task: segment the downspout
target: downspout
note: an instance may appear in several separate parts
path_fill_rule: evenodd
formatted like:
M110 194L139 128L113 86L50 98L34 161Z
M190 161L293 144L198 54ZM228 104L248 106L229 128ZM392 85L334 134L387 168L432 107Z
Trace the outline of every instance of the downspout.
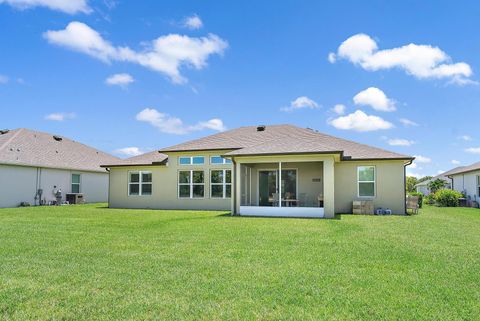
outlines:
M452 176L448 176L449 180L450 178L451 184L451 190L455 190L454 187L454 180Z
M406 186L407 184L406 179L407 181L406 168L406 167L412 164L414 160L415 159L411 159L409 162L404 165L404 203L403 201L404 207L405 215L408 215L406 206L407 196Z
M37 206L38 191L39 179L39 169L37 166L36 171L36 175L35 190L34 205ZM40 205L41 200L38 200L38 205Z
M107 201L108 205L107 203L108 208L110 208L110 195L111 191L110 187L111 181L111 172L109 168L105 168L108 173L108 188Z
M231 158L233 166L233 172L232 170L233 176L233 186L232 193L233 207L231 212L231 216L233 216L237 213L235 213L237 206L236 207L237 197L236 199L237 191L237 182L236 163L234 157Z

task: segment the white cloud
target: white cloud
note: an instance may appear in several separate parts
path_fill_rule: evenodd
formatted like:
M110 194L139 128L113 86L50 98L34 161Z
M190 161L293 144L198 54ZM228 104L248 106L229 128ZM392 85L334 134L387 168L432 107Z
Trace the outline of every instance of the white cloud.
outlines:
M4 3L12 6L18 9L27 9L40 6L41 7L46 7L50 9L64 12L69 14L82 13L89 13L93 10L87 5L87 0L0 0L0 4Z
M465 151L469 153L476 154L480 154L480 147L473 147L471 148L467 148Z
M415 122L411 120L404 118L402 118L399 120L404 126L408 127L419 126L418 123Z
M443 51L440 48L429 45L419 45L411 43L400 47L389 49L379 50L376 41L366 34L356 34L343 42L339 47L335 57L347 60L369 71L375 71L386 69L398 68L403 70L408 74L420 79L439 79L446 78L459 84L464 84L472 82L469 78L473 73L471 67L466 63L462 62L456 63L452 63L451 58Z
M189 126L185 125L182 120L176 117L160 112L155 109L146 108L136 115L136 120L146 122L157 128L164 133L180 135L187 134L193 131L197 131L207 129L218 131L222 131L226 130L222 120L216 118L206 121L200 122L195 125Z
M356 105L365 106L370 106L374 109L378 111L392 112L396 110L395 102L387 97L383 91L375 87L370 87L360 92L354 96L353 100Z
M439 170L437 171L437 175L438 175L442 174L446 172L445 170Z
M463 136L459 136L458 138L465 141L472 141L473 139L471 136L467 135L461 135Z
M415 162L427 164L427 163L431 163L431 158L419 155L414 155L415 159Z
M111 85L116 85L124 88L135 81L133 77L130 75L126 73L119 73L121 74L116 74L112 75L105 80L106 84Z
M343 115L345 114L346 106L342 104L338 104L336 105L332 108L332 110L333 112L339 115Z
M293 111L306 108L311 109L315 109L319 108L319 106L316 102L309 98L305 96L300 96L291 102L289 106L286 107L282 107L281 110L286 112Z
M216 54L221 55L228 46L228 43L216 35L210 34L205 37L196 38L183 35L173 34L162 36L148 43L143 51L137 51L133 50L128 47L116 47L106 40L95 30L83 23L74 21L68 24L65 29L56 31L47 31L43 35L50 43L67 48L71 50L83 53L100 60L108 63L114 61L123 61L137 64L147 68L161 73L169 77L172 82L177 83L184 83L188 80L180 74L180 67L186 65L199 70L206 67L209 56Z
M329 53L328 58L327 58L329 62L333 64L334 63L336 62L336 57L335 53Z
M53 113L48 115L47 114L44 118L45 120L58 121L62 121L66 120L73 119L77 116L76 115L75 113Z
M391 146L403 146L405 147L413 145L415 142L410 140L404 139L400 139L396 138L398 139L392 139L388 140L388 144Z
M462 163L460 161L456 160L451 160L451 163L454 165L459 165Z
M217 131L225 131L226 129L221 119L216 118L206 121L200 122L196 125L188 127L188 131L195 131L200 130L209 129Z
M425 176L416 172L412 171L412 169L416 169L416 168L413 163L412 165L407 166L406 171L407 176L412 176L418 179L423 177Z
M329 121L329 124L333 126L338 129L347 130L352 130L362 132L381 130L389 129L394 127L393 124L377 116L369 115L360 110L355 111L355 112L348 115L339 117Z
M124 147L126 148L121 148L114 151L115 154L117 154L130 157L137 156L145 153L145 151L144 151L138 147Z
M0 84L6 84L9 80L9 78L7 76L3 75L0 74Z
M186 28L193 29L199 29L203 27L203 23L199 16L195 14L194 15L187 17L184 21L184 25Z

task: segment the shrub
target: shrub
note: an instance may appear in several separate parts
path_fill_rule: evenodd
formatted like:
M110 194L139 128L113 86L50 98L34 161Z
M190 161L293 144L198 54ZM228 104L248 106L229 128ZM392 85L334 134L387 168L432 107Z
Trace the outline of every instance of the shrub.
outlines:
M423 202L423 197L424 197L423 193L417 192L412 192L408 194L411 196L418 196L419 198L418 202L419 208L422 208Z
M423 202L428 205L434 205L435 203L435 195L432 193L424 197Z
M441 189L435 193L434 197L437 204L442 207L457 207L459 204L459 200L462 196L462 194L456 191L447 189Z
M431 193L435 193L440 190L444 189L446 187L447 183L445 180L441 179L437 179L432 181L428 184L428 188L430 189Z

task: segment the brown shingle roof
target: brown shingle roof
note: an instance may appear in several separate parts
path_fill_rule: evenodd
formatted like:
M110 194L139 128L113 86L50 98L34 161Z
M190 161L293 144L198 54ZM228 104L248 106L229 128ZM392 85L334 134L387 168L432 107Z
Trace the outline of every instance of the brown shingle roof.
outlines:
M0 164L7 164L28 166L79 170L105 172L105 170L99 166L104 163L110 163L120 161L116 157L64 137L56 136L46 133L22 128L9 131L5 133L0 132Z
M102 167L130 166L153 165L165 165L168 156L157 151L153 151L140 155L121 160L117 160L116 162L109 163L110 165L103 164Z
M225 155L229 156L250 155L287 154L316 153L341 153L345 159L412 159L412 157L361 144L324 134L311 129L301 128L291 125L273 125L266 126L264 131L257 131L257 126L242 127L191 141L160 150L165 153L171 152L186 151L217 150L223 149L225 150L234 149Z
M450 176L460 174L477 170L480 170L480 162L479 162L466 166L465 166L457 168L448 172L448 176Z

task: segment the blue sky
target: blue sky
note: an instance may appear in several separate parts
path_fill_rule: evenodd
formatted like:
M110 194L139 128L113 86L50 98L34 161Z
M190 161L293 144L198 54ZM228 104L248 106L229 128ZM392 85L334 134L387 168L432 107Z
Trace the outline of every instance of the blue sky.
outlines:
M480 43L478 39L480 4L427 1L421 4L416 1L323 2L315 1L186 1L0 0L0 90L1 128L25 127L60 134L122 157L167 146L227 129L247 125L285 123L314 128L326 133L410 155L420 156L410 173L421 176L478 161L480 153L480 136L477 132L480 95Z

